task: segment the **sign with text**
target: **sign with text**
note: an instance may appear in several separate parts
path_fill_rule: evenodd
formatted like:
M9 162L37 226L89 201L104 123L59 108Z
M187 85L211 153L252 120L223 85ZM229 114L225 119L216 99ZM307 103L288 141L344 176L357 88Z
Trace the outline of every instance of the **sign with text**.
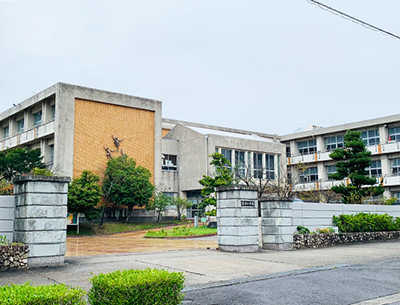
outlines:
M252 207L256 206L255 205L255 201L241 201L241 206Z

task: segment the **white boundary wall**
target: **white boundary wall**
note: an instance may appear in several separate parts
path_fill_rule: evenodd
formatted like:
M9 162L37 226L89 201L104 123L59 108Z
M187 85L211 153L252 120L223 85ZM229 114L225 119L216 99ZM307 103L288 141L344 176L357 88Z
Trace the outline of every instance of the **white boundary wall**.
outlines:
M385 205L365 205L343 204L327 204L321 203L299 202L293 202L293 220L294 232L297 226L304 226L312 230L316 228L320 228L333 227L332 220L332 216L338 216L341 214L356 214L361 212L383 214L387 213L388 214L395 217L400 217L400 205L393 205L389 206Z
M13 242L14 219L14 215L15 205L14 196L0 196L0 236L4 236L5 235L7 239L11 242Z

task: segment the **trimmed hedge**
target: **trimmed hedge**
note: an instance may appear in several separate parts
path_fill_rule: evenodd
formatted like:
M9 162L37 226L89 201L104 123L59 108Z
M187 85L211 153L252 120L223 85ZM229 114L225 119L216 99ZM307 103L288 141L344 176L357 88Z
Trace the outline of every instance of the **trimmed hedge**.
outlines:
M395 218L387 214L363 213L359 213L354 215L347 215L343 214L338 216L333 216L333 223L338 227L340 232L344 233L355 232L370 232L393 231L400 231L400 218Z
M88 298L91 305L109 305L129 304L152 305L156 304L165 305L179 305L183 299L184 295L181 291L184 287L184 276L182 272L170 272L166 270L152 269L148 268L144 270L121 270L106 274L102 274L96 275L88 280L94 285L88 293Z
M80 288L71 288L63 284L53 285L31 286L29 282L22 285L16 285L12 284L9 286L0 287L0 304L5 305L78 305L86 305L87 303L84 299L86 292Z

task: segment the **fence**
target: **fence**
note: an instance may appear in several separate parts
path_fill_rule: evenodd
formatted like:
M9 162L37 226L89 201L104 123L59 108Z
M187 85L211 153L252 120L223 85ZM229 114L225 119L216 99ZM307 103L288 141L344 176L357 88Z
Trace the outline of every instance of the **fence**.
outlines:
M13 241L14 221L14 213L15 207L14 196L0 196L0 236L6 236L7 239L11 242Z

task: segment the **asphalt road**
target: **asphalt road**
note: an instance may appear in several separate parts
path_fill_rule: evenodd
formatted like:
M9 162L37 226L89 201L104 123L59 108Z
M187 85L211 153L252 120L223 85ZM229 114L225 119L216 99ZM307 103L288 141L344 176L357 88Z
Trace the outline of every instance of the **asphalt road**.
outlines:
M183 304L188 305L202 304L207 305L235 305L244 304L249 305L258 304L291 305L326 305L363 304L367 305L400 304L400 259L376 262L360 265L342 266L324 269L316 269L304 270L300 273L295 271L291 273L278 274L269 278L240 283L240 281L228 283L224 286L196 290L196 287L190 287L186 294Z

